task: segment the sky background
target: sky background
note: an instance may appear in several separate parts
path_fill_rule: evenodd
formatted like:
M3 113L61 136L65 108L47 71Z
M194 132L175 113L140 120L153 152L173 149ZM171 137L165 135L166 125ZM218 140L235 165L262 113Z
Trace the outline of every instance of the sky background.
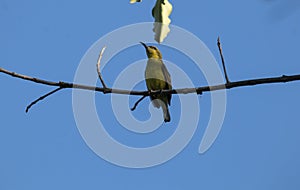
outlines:
M113 165L96 155L85 143L77 129L72 110L72 90L64 90L35 105L26 115L25 108L30 102L53 88L31 83L0 74L1 95L0 102L0 152L0 190L39 189L211 189L270 189L274 190L283 189L295 190L300 188L300 140L299 93L300 83L274 84L232 89L227 91L227 110L221 132L214 144L205 154L198 154L198 147L209 119L210 111L210 94L206 93L199 98L201 110L200 121L194 137L185 149L169 162L155 167L143 169L129 169ZM85 1L55 0L50 1L32 0L25 1L7 0L0 0L0 67L23 74L56 81L62 80L72 82L81 58L92 44L106 34L120 27L136 23L153 21L151 10L155 2L151 0L146 0L138 4L129 4L129 0L115 1ZM173 5L172 24L179 26L193 33L203 41L219 61L216 39L220 34L229 76L232 81L255 78L300 74L299 56L300 30L300 2L296 0L259 0L249 1L227 0L195 1L170 1ZM115 138L125 144L137 147L146 147L162 142L175 131L180 109L178 97L174 95L170 109L173 122L163 125L150 136L133 134L121 127L114 116L110 104L110 95L96 94L96 100L99 117L103 118L106 129ZM143 47L138 46L119 52L102 72L108 86L112 85L119 72L129 64L146 56ZM166 60L170 60L186 71L196 86L207 84L200 71L194 68L193 63L172 49L158 45ZM148 105L150 100L144 100L133 114L138 118L145 119L149 118ZM142 83L136 88L144 90L146 86ZM132 104L138 97L130 97Z

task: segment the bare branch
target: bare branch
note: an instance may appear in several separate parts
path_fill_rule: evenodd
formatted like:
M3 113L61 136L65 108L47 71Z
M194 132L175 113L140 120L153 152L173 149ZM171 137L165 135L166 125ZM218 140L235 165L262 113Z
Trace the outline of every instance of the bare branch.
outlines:
M218 37L217 41L217 45L219 49L220 57L221 55L222 64L224 72L225 78L227 84L230 83L227 73L226 69L225 62L222 50L220 39L220 37Z
M6 70L0 67L0 72L4 73L13 77L19 78L24 80L31 81L33 82L42 84L50 86L60 86L60 82L56 82L48 81L45 80L32 77L20 74Z
M131 111L134 111L138 105L143 99L147 97L148 96L143 95L145 96L143 96L135 103L134 107L131 108Z
M56 89L40 97L34 101L29 105L28 105L26 109L26 114L28 112L31 107L40 101L49 96L57 92L58 91L64 89L60 87Z
M162 94L186 94L195 93L200 95L204 92L208 92L228 89L247 86L251 86L263 84L278 83L284 83L294 81L300 81L300 74L288 76L284 75L277 77L263 78L247 80L232 82L229 81L226 69L220 39L219 37L217 43L222 61L226 83L224 84L217 84L210 86L206 86L195 88L186 88L166 90L146 91L132 91L128 90L107 88L101 74L100 67L101 60L106 47L103 47L99 55L97 63L97 68L98 76L103 86L103 88L98 87L72 83L64 82L63 81L55 82L41 79L17 73L4 69L0 67L0 72L11 76L17 78L49 86L54 86L59 87L34 101L26 108L26 113L34 105L45 98L55 93L60 90L68 88L69 89L79 89L105 93L125 95L131 95L142 96L135 104L133 108L131 108L132 111L135 110L138 105L145 97L153 95Z
M97 63L96 67L97 65L97 70L98 76L101 82L104 89L107 89L107 87L103 79L100 69L100 65L103 54L106 48L105 46L104 46L101 51L98 58ZM105 94L105 91L104 92Z
M219 84L210 86L206 86L194 88L185 88L168 90L146 91L134 91L119 89L114 89L108 88L106 89L98 87L72 83L62 82L63 81L58 82L54 82L19 74L4 69L0 67L0 72L10 75L14 77L50 86L55 86L63 88L69 88L87 90L91 91L111 93L118 94L126 95L147 96L154 95L162 93L169 94L188 94L193 93L202 94L203 92L207 92L221 90L234 88L247 86L251 86L263 84L278 83L284 83L294 81L300 81L300 74L288 76L284 75L279 77L263 78L231 82L228 84Z

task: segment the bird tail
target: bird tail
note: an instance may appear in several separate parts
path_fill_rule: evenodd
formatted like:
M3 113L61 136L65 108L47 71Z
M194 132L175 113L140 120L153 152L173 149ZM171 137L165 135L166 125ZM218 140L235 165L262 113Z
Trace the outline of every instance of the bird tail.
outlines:
M163 109L164 119L165 122L170 122L170 115L168 107L166 104L163 104L162 109Z

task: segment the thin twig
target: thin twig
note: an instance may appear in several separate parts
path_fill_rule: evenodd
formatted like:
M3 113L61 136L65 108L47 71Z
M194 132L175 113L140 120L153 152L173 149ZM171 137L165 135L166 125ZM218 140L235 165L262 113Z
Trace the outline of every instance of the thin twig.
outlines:
M107 89L107 87L103 79L100 69L100 65L103 54L106 48L105 46L104 46L101 51L98 58L97 63L96 67L97 65L97 70L98 76L101 82L104 89Z
M60 87L56 89L40 97L34 101L29 105L28 105L26 109L26 114L28 112L31 107L40 101L49 96L62 89L64 88Z
M143 95L145 96L143 96L135 103L134 107L131 108L131 111L134 111L138 105L143 99L147 97L148 96Z
M225 78L227 84L230 83L227 73L225 63L223 54L220 40L220 37L218 37L217 44L219 49L220 57L221 55L222 64L224 72Z

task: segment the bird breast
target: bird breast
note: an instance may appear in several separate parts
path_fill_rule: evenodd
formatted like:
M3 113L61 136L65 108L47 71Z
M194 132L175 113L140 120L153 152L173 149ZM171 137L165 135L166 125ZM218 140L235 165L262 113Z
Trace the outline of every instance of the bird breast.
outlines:
M145 72L145 78L148 79L156 79L160 80L165 81L164 75L162 69L162 64L163 64L161 60L157 59L149 59L147 63L146 69Z

